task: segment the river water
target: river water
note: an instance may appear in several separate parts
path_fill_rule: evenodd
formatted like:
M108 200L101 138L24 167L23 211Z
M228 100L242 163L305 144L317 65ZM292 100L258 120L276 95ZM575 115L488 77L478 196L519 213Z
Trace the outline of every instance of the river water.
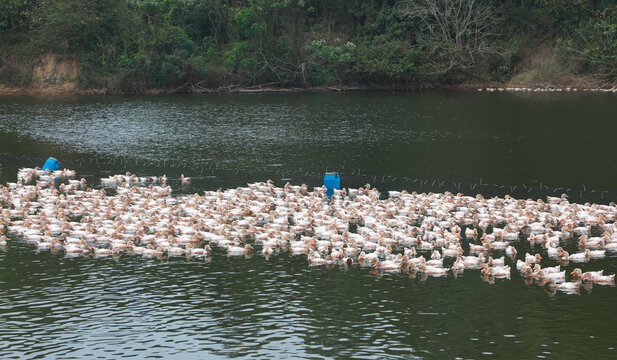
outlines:
M10 237L8 250L0 251L0 358L163 358L178 359L229 358L537 358L616 358L617 312L613 309L617 288L599 285L579 296L559 293L551 297L536 285L526 285L518 275L491 285L482 281L477 271L466 271L463 276L421 280L402 274L375 275L365 269L309 268L305 257L282 255L269 258L229 258L219 250L207 261L173 259L161 261L125 256L116 259L69 258L47 252L38 252L18 239ZM0 182L14 181L18 166L41 166L45 158L52 155L96 186L98 177L129 171L142 175L168 175L175 193L190 193L272 179L280 186L286 182L319 186L324 171L341 171L343 186L357 187L368 181L383 189L426 190L422 186L473 194L485 189L499 195L521 192L538 197L567 190L579 194L579 201L615 201L617 165L616 121L617 97L601 94L539 94L455 92L394 93L117 97L0 97ZM581 265L584 271L601 269L610 274L617 272L615 256ZM182 173L193 178L192 186L182 188L176 178ZM523 243L519 248L519 257L531 248Z

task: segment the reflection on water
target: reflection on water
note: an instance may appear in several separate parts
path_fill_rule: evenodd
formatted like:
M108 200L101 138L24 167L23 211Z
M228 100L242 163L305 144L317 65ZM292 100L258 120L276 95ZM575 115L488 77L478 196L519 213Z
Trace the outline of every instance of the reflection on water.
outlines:
M2 295L0 301L3 315L0 341L10 345L8 356L90 357L113 358L132 356L198 358L205 355L281 358L346 357L374 358L395 357L477 357L484 353L502 354L515 351L517 358L529 358L541 355L607 355L613 353L615 312L608 305L614 298L614 288L595 287L592 294L578 296L558 295L553 300L533 285L526 287L518 277L510 281L498 279L492 286L482 283L476 271L466 271L463 276L420 280L396 273L374 278L367 270L354 268L348 271L338 269L308 268L305 259L283 255L271 257L269 262L258 256L249 260L226 257L222 252L214 254L210 261L174 259L163 261L124 256L119 259L69 259L46 252L35 253L20 242L12 241L9 250L0 253ZM615 271L615 266L606 261L600 265Z
M596 286L580 295L548 294L514 274L512 280L496 279L492 285L483 281L476 270L440 278L412 278L403 274L374 275L368 269L309 268L305 257L283 254L271 257L229 258L217 250L208 261L177 258L161 260L124 256L117 259L66 258L62 255L39 251L12 237L8 249L0 252L0 344L4 345L2 358L214 358L453 358L614 357L616 314L611 305L617 292L613 287ZM138 159L141 163L156 162L160 166L143 171L154 174L188 171L174 167L180 162L225 164L228 168L289 170L360 169L368 173L458 180L475 179L512 185L536 179L557 186L589 185L612 190L616 144L610 140L616 124L610 120L617 107L613 97L578 95L521 96L510 94L431 93L396 95L375 94L267 96L160 97L0 98L0 152L41 157L53 154L69 159L91 154ZM614 257L591 262L586 270L605 268L605 273L617 273ZM212 184L195 182L185 191L194 192L215 186L236 186L234 177ZM2 182L14 178L15 163L0 174ZM104 164L87 179L108 175ZM121 167L113 162L108 171L118 171ZM518 253L531 250L523 243Z
M16 97L0 98L0 134L2 141L0 152L12 152L18 147L22 153L35 150L41 158L52 152L69 158L74 154L92 154L120 157L124 156L140 162L181 162L197 166L214 163L231 169L294 170L302 169L321 172L327 169L343 171L359 170L363 173L473 182L483 178L485 183L518 185L536 180L554 187L581 188L583 184L592 189L614 190L613 177L617 176L617 169L609 165L617 160L617 145L610 136L617 130L617 123L611 120L617 109L615 97L598 94L478 94L474 92L392 94L315 94L228 96L117 97L80 97L76 98Z

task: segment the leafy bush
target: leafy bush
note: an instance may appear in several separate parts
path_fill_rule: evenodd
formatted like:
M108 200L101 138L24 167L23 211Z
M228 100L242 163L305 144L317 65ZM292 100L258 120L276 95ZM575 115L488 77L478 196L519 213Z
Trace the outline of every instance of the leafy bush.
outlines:
M27 18L29 14L30 5L30 1L26 0L2 0L0 3L0 31L5 30L10 30L20 26Z
M569 47L569 49L579 55L594 72L610 80L617 80L617 6L612 9L603 12L599 14L595 21L583 25L578 33L574 45Z
M18 87L26 87L30 85L32 81L31 63L26 57L11 55L4 53L3 55L0 51L0 84Z
M353 68L354 64L356 45L350 41L343 44L341 39L338 38L334 40L332 45L328 44L324 39L313 40L306 48L312 55L309 59L308 65L309 85L323 85L335 83L341 81L341 74L345 73L349 69Z

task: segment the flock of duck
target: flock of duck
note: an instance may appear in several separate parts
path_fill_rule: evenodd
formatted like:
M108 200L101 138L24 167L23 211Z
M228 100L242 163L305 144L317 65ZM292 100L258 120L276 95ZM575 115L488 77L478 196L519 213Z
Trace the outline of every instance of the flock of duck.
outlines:
M527 87L488 87L486 88L479 88L476 90L481 91L493 92L497 91L500 92L504 91L513 92L575 92L579 91L588 92L596 92L615 93L617 92L617 88L606 89L598 88L586 88L578 89L580 88L562 87L537 87L533 88Z
M255 183L234 189L205 191L203 195L173 196L166 177L138 177L130 173L103 178L101 184L115 189L115 194L109 196L105 189L88 188L85 179L75 180L76 173L72 169L52 172L26 168L18 170L17 182L0 187L0 247L8 247L7 234L11 234L41 250L61 252L68 256L116 257L126 255L160 258L182 256L207 259L216 248L230 256L250 256L260 253L266 258L282 253L306 256L309 266L343 267L365 267L376 273L395 272L421 278L458 275L467 270L477 270L484 281L492 283L499 278L510 278L516 271L527 284L537 283L548 292L579 293L580 287L589 290L593 284L614 285L615 275L604 274L602 270L585 272L569 263L584 263L617 252L617 205L581 204L569 203L566 195L539 200L519 200L509 196L485 199L446 192L424 194L390 191L388 199L382 199L378 190L367 185L361 188L336 190L329 200L324 187L309 189L308 185L276 187L272 181ZM515 245L527 242L532 253L519 254ZM546 266L547 258L558 265ZM563 247L578 249L569 254Z

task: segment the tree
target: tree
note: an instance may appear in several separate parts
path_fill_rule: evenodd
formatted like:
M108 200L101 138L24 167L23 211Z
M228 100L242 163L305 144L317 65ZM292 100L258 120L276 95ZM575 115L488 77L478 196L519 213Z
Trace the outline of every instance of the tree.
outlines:
M31 1L25 0L2 0L0 3L0 31L7 30L13 30L20 25L27 16Z
M400 2L399 7L400 14L406 19L412 22L417 30L416 41L417 45L422 47L434 64L433 73L438 74L445 74L454 70L463 70L471 68L488 55L500 52L491 40L494 35L494 29L499 20L490 4L475 0L405 0Z
M617 7L613 7L597 14L593 20L581 26L575 37L572 46L568 48L593 71L595 75L603 78L612 86L617 85Z

